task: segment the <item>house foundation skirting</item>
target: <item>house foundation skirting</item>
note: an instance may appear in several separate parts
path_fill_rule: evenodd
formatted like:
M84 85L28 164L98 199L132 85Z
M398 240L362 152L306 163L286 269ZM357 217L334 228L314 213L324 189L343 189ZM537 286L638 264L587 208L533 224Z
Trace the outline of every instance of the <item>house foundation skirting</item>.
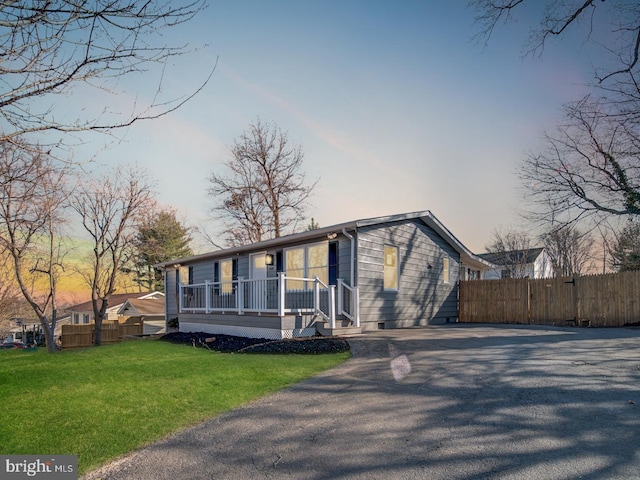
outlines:
M207 323L192 323L181 321L179 326L181 332L204 332L213 334L230 335L251 338L263 338L273 340L301 337L314 336L316 332L315 327L287 329L266 328L235 325L219 325Z

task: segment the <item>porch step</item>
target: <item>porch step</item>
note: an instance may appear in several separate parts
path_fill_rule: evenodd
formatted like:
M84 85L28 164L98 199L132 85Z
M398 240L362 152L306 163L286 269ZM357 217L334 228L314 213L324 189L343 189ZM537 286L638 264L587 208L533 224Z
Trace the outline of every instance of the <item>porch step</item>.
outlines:
M319 334L323 336L337 336L341 337L357 335L362 333L362 328L353 326L347 321L341 321L337 320L336 323L336 328L332 329L329 326L328 322L324 321L317 322L315 323L316 329Z

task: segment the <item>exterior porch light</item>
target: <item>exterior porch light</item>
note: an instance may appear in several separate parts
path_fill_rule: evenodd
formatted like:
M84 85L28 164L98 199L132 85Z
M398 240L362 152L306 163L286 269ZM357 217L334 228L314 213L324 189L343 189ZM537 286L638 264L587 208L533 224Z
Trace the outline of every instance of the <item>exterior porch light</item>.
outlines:
M265 254L265 264L270 266L273 265L274 257L272 254Z

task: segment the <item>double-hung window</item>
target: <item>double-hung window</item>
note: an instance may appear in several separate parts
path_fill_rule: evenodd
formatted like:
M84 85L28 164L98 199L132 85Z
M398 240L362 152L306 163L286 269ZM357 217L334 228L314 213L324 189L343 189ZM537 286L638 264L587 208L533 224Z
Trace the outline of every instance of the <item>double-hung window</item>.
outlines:
M384 248L384 290L399 290L399 272L398 251L398 247L385 245Z
M449 284L450 282L450 260L448 256L443 257L443 283L445 284Z
M304 246L289 248L284 251L285 269L287 277L308 278L312 279L317 277L327 285L328 279L328 247L326 242ZM311 287L308 285L304 285L303 281L291 280L287 282L287 288L293 290L297 290Z

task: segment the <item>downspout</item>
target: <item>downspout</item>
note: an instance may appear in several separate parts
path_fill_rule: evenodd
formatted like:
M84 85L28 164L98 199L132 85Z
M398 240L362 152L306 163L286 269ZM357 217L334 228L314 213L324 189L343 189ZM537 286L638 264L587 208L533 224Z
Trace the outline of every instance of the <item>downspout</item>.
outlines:
M345 227L344 229L343 227L342 232L350 241L350 248L351 246L350 253L350 280L353 288L358 285L355 278L355 246L354 237L347 232Z
M346 228L342 228L342 233L350 240L351 252L350 273L351 287L355 289L354 307L355 311L353 312L355 316L355 320L354 324L356 327L360 327L359 295L359 291L355 277L355 241L354 237L347 232Z

